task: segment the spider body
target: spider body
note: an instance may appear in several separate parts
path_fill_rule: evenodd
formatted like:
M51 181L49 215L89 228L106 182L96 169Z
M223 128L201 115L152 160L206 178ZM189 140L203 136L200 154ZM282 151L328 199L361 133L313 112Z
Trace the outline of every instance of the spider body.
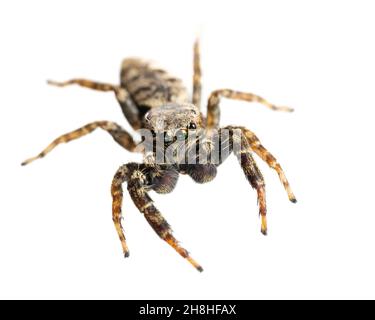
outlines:
M152 201L149 192L166 193L172 192L176 185L180 174L189 175L195 182L205 183L214 179L221 163L232 153L237 157L244 173L250 184L257 192L259 212L262 219L261 230L263 234L267 234L265 186L263 177L254 160L253 155L255 153L277 172L292 203L296 201L283 171L273 155L264 148L254 133L244 127L236 126L219 127L220 114L219 103L222 98L236 99L263 104L272 110L293 111L289 108L275 106L264 99L254 94L225 89L213 91L208 100L206 117L201 113L201 76L199 46L198 40L194 46L194 61L193 92L191 102L186 88L179 79L171 76L165 71L144 60L132 58L123 60L120 76L120 86L83 79L74 79L64 82L49 81L50 84L62 87L73 84L100 91L110 91L114 93L126 118L134 130L138 130L143 139L138 141L118 124L110 121L96 121L57 138L38 155L23 162L24 165L44 156L59 144L80 138L98 128L108 132L119 145L132 152L142 152L144 159L143 163L129 163L122 165L116 172L111 185L112 205L112 218L119 237L125 258L129 253L122 225L122 212L123 184L127 184L127 189L134 203L157 234L193 265L199 271L204 270L176 240L169 225Z

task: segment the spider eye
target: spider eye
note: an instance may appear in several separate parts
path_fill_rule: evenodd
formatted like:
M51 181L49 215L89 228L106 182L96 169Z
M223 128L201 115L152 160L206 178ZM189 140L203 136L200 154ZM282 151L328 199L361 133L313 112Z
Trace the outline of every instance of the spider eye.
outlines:
M180 131L179 129L176 133L176 136L177 140L181 140L180 141L184 140L188 137L188 133L187 130L180 129Z
M197 128L195 123L192 122L190 123L188 128L193 130Z

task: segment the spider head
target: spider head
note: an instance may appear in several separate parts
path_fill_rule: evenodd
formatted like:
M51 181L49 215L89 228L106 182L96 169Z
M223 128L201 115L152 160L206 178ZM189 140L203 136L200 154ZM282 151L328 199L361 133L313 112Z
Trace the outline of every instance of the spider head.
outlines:
M170 104L152 108L145 116L146 127L156 134L160 134L163 133L165 137L165 142L172 142L178 140L183 140L188 137L189 130L196 130L202 128L202 117L198 108L192 104L185 103L187 104L168 103Z

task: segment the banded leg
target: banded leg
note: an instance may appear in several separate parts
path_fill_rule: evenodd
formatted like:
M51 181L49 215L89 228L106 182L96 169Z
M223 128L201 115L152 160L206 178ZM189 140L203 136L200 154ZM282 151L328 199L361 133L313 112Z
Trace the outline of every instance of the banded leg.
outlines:
M111 187L112 203L112 218L122 246L124 257L129 257L129 250L127 245L125 236L121 221L122 219L122 206L123 192L122 183L128 180L129 172L132 168L132 167L137 166L133 163L121 166L117 171L113 179Z
M125 257L127 257L129 254L121 224L122 184L124 181L128 181L128 191L134 203L141 213L143 213L147 221L160 238L164 240L199 271L203 271L202 267L190 256L187 250L180 246L178 242L173 235L169 224L154 205L152 200L146 191L145 183L146 179L145 172L148 168L145 166L132 163L121 167L120 168L115 175L112 185L113 209L113 219L123 247Z
M77 78L66 81L60 82L52 80L48 80L47 83L54 86L63 87L75 84L80 86L94 90L101 91L111 91L115 92L116 91L118 87L114 85L105 83L98 82L90 80L80 78Z
M193 79L193 92L192 103L197 107L200 109L201 105L201 75L200 54L200 48L199 39L197 39L194 44L194 59L193 66L194 70Z
M48 80L47 83L54 86L63 87L76 84L77 85L94 90L107 92L110 91L114 92L124 115L131 125L135 130L140 129L141 125L141 122L138 108L137 107L132 99L126 89L115 85L104 83L94 81L85 79L77 79L79 78L61 82L54 81L52 80Z
M131 135L117 124L113 122L107 121L99 121L90 123L69 133L65 134L61 136L56 139L51 143L41 152L36 156L28 159L21 163L25 165L35 160L43 157L51 151L57 146L62 143L66 143L77 139L90 133L96 129L100 128L108 132L113 138L116 142L129 151L135 151L136 145Z
M296 198L292 191L291 187L282 168L273 155L263 146L258 138L254 133L249 130L245 128L241 128L249 144L251 149L264 161L273 169L276 171L288 195L289 200L294 203L297 202Z
M254 94L250 93L241 92L228 89L224 89L218 90L212 92L210 96L208 101L207 112L207 128L214 128L219 126L220 118L220 110L219 106L220 100L223 97L230 99L240 100L250 102L257 102L267 107L272 110L277 111L283 111L290 112L295 111L291 108L287 107L279 107L272 104L263 98Z
M234 127L227 127L223 130L230 130L230 137L227 144L229 149L228 153L225 157L220 159L220 164L226 159L229 154L233 151L240 163L242 169L247 179L251 185L253 189L255 189L257 193L258 204L259 208L259 214L261 218L261 230L262 234L267 235L267 224L266 213L267 215L266 203L265 184L263 176L258 167L254 159L248 142L245 137L242 133L242 128Z
M252 187L256 190L257 194L259 210L259 214L262 220L261 225L261 231L265 236L267 233L266 207L265 186L264 179L250 151L251 150L243 149L237 156L241 164L241 166L244 172L246 177L250 183Z

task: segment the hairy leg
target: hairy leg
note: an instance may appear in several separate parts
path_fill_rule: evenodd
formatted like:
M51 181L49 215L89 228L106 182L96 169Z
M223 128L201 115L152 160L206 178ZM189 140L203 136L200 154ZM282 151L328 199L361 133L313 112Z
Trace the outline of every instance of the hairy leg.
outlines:
M122 182L123 184L126 180L128 184L128 190L131 197L136 206L143 214L147 221L161 239L165 241L179 253L182 257L186 259L199 271L203 271L202 267L190 256L187 250L181 247L173 235L169 224L154 205L152 200L146 190L145 184L147 179L144 172L147 171L147 167L142 164L131 163L120 167L120 168L116 173L112 182L113 212L113 218L117 232L121 241L125 257L129 255L128 247L127 247L121 223L122 187ZM153 166L151 170L156 170Z
M75 84L80 86L94 90L103 91L111 91L115 92L116 91L118 87L114 85L105 83L98 82L86 79L78 78L74 78L76 79L71 79L67 81L60 82L52 80L48 80L47 83L54 86L63 87Z
M51 143L41 152L36 156L28 159L23 162L22 165L26 165L35 160L43 157L51 151L58 145L62 143L66 143L77 139L90 133L96 129L100 128L108 132L113 138L116 142L129 151L135 151L136 145L131 135L117 124L113 122L107 121L98 121L96 122L90 123L69 133L65 134L61 136L56 139Z
M193 66L194 70L193 79L193 92L192 103L199 108L200 108L201 104L201 75L200 54L200 48L199 39L197 39L194 44L194 59Z
M207 112L207 128L214 128L219 126L220 118L220 110L219 106L221 98L224 97L230 99L240 100L250 102L257 102L264 105L272 110L279 111L283 111L292 112L294 109L287 107L279 107L272 104L263 98L254 94L250 93L241 92L228 89L224 89L218 90L212 92L210 96L208 101Z
M284 187L287 192L289 200L294 203L298 202L297 201L284 172L281 166L277 161L277 160L261 143L257 136L252 132L246 128L242 128L243 132L246 137L249 144L252 150L264 161L273 169L277 172L278 176Z
M106 83L103 83L85 79L77 79L79 78L61 82L49 80L47 82L48 84L60 87L63 87L75 84L80 86L94 90L107 92L110 91L114 92L124 115L129 122L132 127L136 130L140 128L141 126L139 111L137 107L132 99L126 89L118 86Z
M129 250L127 245L125 236L121 221L122 219L122 207L123 191L122 184L128 179L129 171L136 165L131 163L131 164L121 166L117 171L113 179L111 187L112 203L112 218L122 246L124 257L129 257Z
M240 164L247 179L253 188L256 190L257 194L259 210L259 214L262 220L261 225L261 231L265 236L267 233L266 207L265 184L264 179L262 174L259 169L252 155L251 150L245 137L241 143L241 149L239 150L234 149L235 154L240 162Z
M261 232L265 235L267 234L266 205L265 184L263 176L258 167L252 155L252 152L248 142L244 134L242 134L242 128L238 127L230 127L232 126L218 129L219 139L214 140L215 145L213 146L216 150L221 149L221 151L218 165L222 164L229 156L233 152L239 160L242 169L247 179L251 185L256 191L257 195L259 210L259 214L261 218Z
M295 196L293 193L289 183L283 170L280 165L277 161L275 157L262 145L256 135L248 129L244 127L239 127L228 126L222 129L232 131L239 130L246 139L246 142L253 151L264 161L273 169L277 172L279 178L283 185L285 190L287 191L288 197L291 202L296 203L297 201Z

